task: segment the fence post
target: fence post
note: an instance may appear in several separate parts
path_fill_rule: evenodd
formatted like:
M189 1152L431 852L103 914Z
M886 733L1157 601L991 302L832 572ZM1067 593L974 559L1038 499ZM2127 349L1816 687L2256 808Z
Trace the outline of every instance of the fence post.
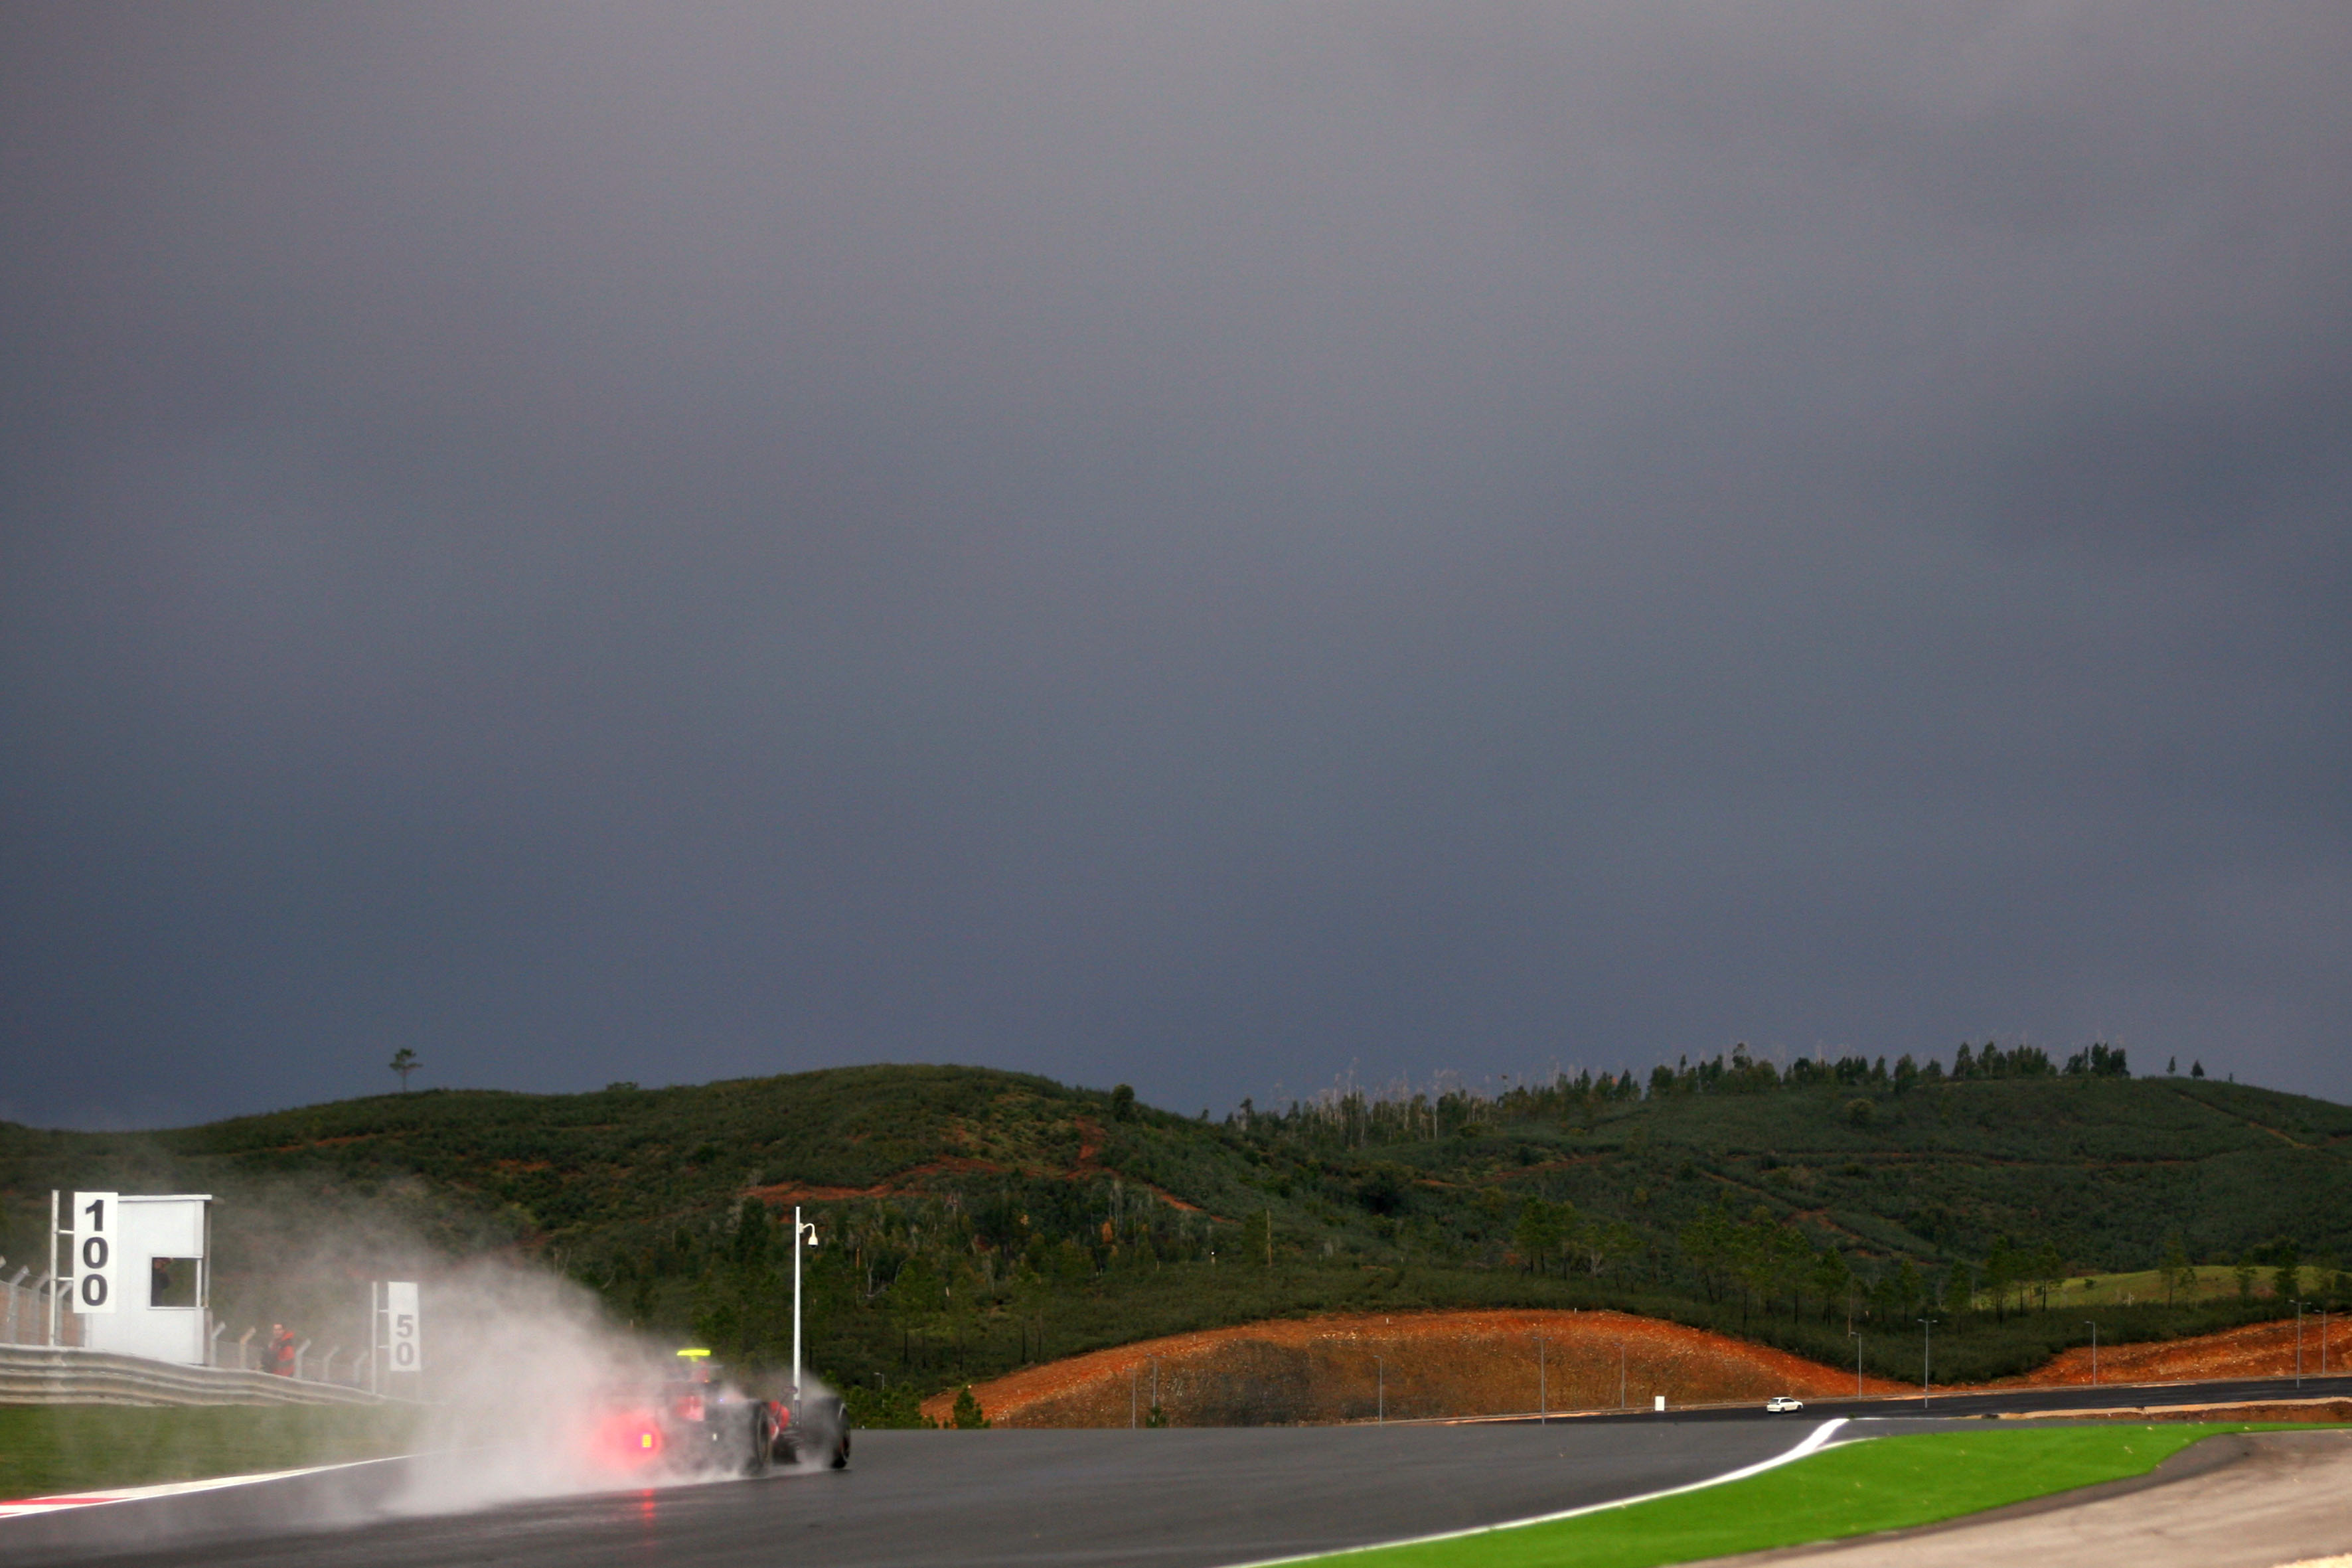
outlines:
M257 1326L250 1326L239 1339L237 1342L239 1359L237 1368L241 1371L249 1370L247 1363L247 1348L250 1341L257 1330Z
M49 1226L45 1272L48 1281L47 1323L47 1344L53 1348L58 1344L58 1308L55 1265L57 1258L59 1236L59 1192L54 1188L50 1194Z
M215 1321L209 1331L206 1349L206 1365L216 1368L220 1365L217 1342L226 1327L225 1323Z
M303 1370L305 1357L313 1341L305 1338L296 1348L293 1378L297 1382L305 1381Z

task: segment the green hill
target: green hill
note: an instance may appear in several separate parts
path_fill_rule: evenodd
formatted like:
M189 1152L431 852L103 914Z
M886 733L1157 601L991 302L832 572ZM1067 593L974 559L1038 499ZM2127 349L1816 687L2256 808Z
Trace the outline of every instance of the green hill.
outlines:
M275 1311L288 1258L343 1249L324 1271L347 1296L386 1221L446 1255L507 1247L535 1255L601 1293L617 1316L755 1358L777 1355L790 1333L773 1213L808 1205L827 1240L807 1263L814 1363L846 1384L917 1393L1123 1339L1285 1312L1425 1305L1617 1305L1765 1339L1826 1360L1850 1360L1849 1320L1863 1329L1864 1359L1916 1375L1916 1315L1940 1307L1938 1377L2019 1371L2088 1331L2034 1305L2057 1276L2253 1261L2251 1296L2107 1308L2105 1341L2198 1331L2282 1310L2269 1285L2282 1264L2326 1291L2352 1239L2352 1109L2245 1086L2170 1077L2130 1079L2103 1047L2062 1067L2027 1050L1967 1058L1960 1075L1858 1060L1780 1070L1738 1055L1651 1079L1563 1079L1500 1095L1349 1096L1210 1122L1027 1076L966 1068L869 1067L678 1088L551 1096L451 1090L375 1097L145 1135L65 1133L0 1125L0 1253L33 1254L50 1185L217 1192L218 1300Z

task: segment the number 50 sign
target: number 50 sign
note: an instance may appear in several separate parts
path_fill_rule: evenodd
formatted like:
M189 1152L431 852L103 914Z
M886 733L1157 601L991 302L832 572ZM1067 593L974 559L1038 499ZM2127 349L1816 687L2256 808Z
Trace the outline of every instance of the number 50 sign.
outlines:
M417 1283L412 1281L389 1281L386 1285L386 1342L390 1370L396 1372L419 1372L422 1368Z
M87 1314L116 1312L117 1250L119 1194L112 1192L78 1192L73 1194L72 1234L72 1300L75 1310Z

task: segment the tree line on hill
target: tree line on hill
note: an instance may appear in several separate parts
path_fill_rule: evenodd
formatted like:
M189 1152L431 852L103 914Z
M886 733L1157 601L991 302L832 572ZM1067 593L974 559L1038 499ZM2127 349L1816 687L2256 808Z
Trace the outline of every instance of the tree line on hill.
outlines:
M1959 1045L1948 1069L1939 1058L1845 1056L1833 1058L1799 1058L1783 1065L1749 1053L1745 1044L1695 1063L1686 1056L1653 1067L1645 1084L1630 1069L1596 1075L1586 1069L1506 1085L1495 1093L1482 1093L1443 1076L1419 1090L1403 1082L1378 1091L1347 1081L1278 1108L1260 1109L1247 1098L1225 1121L1247 1137L1307 1139L1359 1147L1379 1142L1436 1141L1461 1131L1522 1120L1555 1118L1587 1126L1610 1106L1691 1096L1759 1094L1838 1086L1895 1093L1946 1083L2036 1079L2130 1079L2126 1049L2098 1041L2058 1059L2039 1046ZM2200 1062L2191 1067L2194 1079L2205 1077Z

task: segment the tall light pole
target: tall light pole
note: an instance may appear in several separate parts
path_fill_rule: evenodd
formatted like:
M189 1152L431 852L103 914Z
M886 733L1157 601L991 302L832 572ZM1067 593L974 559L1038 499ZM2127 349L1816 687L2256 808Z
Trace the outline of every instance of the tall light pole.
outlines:
M2084 1321L2092 1331L2091 1345L2091 1385L2096 1387L2098 1383L2097 1343L2097 1324L2091 1321Z
M803 1379L803 1330L802 1252L803 1246L814 1247L818 1244L814 1224L803 1221L800 1205L794 1205L792 1240L793 1296L792 1382L795 1405L801 1398Z
M1923 1317L1918 1320L1923 1326L1923 1411L1928 1408L1930 1397L1930 1384L1932 1349L1932 1317Z
M2294 1377L2296 1389L2300 1390L2303 1374L2303 1318L2305 1302L2299 1299L2294 1302L2296 1311L2295 1370Z
M1536 1337L1538 1353L1539 1424L1548 1424L1548 1390L1546 1352L1545 1339L1538 1333Z
M1376 1424L1384 1424L1384 1360L1376 1354Z
M1856 1398L1864 1397L1863 1350L1859 1331L1850 1327L1848 1331L1856 1347Z

